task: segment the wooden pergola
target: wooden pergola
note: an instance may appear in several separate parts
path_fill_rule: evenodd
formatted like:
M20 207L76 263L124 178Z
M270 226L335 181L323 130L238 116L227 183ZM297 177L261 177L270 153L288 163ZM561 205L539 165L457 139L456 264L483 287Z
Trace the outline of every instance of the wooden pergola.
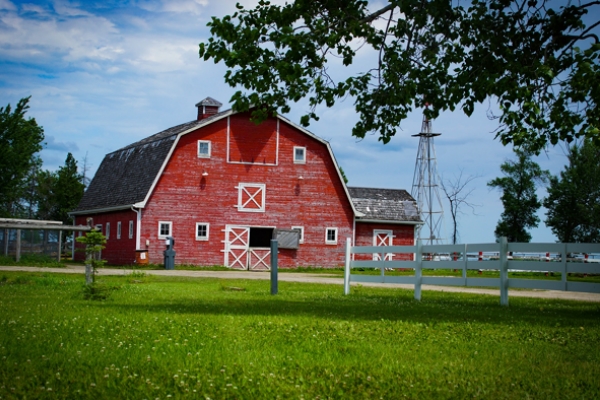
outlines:
M15 252L15 261L19 263L21 256L21 249L22 245L21 240L22 236L21 232L24 230L59 231L73 231L86 232L91 230L91 226L85 225L79 225L75 226L65 225L60 221L35 220L25 219L0 218L0 232L3 231L2 244L4 256L9 256L9 234L12 229L16 231L14 248ZM59 233L57 243L57 261L61 260L62 237ZM74 252L74 240L72 251ZM44 234L45 239L48 236Z

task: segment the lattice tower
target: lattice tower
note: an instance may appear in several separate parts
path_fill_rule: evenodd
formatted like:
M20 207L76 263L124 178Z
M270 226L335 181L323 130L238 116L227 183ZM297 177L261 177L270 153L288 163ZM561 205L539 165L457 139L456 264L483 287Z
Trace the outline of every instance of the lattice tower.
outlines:
M419 138L419 143L415 167L411 194L417 201L419 212L424 224L419 227L417 235L424 245L445 243L445 239L443 233L443 208L439 190L439 176L437 172L437 164L434 143L434 137L442 135L439 133L431 133L431 121L424 114L421 133L411 136Z

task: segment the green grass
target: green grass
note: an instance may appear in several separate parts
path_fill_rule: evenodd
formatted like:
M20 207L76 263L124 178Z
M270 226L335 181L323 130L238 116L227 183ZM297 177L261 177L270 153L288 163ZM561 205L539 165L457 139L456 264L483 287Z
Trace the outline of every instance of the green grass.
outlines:
M414 301L412 291L355 287L350 296L343 296L341 286L279 282L279 295L271 297L269 281L170 278L150 276L142 272L120 277L100 277L100 283L111 290L107 301L83 300L83 277L64 274L35 274L4 272L0 274L0 399L65 398L91 399L108 398L156 399L175 398L247 399L380 398L590 398L600 398L600 305L591 303L512 298L510 307L500 307L498 297L426 292L421 302Z

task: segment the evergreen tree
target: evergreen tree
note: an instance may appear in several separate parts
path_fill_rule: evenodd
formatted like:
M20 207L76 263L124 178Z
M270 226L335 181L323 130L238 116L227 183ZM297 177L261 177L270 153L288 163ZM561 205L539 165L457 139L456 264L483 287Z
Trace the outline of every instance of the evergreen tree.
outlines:
M564 171L560 172L560 177L554 176L550 177L550 185L548 189L548 197L544 199L544 205L548 210L546 214L547 218L545 223L557 237L560 242L591 242L596 243L600 242L600 148L587 139L581 146L575 145L570 148L568 156L569 162Z
M517 161L510 160L503 163L500 167L505 176L496 178L488 182L488 186L498 188L502 193L501 199L504 209L494 233L497 238L506 236L509 242L528 242L532 239L527 229L537 227L539 222L539 218L536 213L542 204L537 198L536 189L537 184L548 181L549 172L541 169L538 164L533 161L528 153L516 149Z

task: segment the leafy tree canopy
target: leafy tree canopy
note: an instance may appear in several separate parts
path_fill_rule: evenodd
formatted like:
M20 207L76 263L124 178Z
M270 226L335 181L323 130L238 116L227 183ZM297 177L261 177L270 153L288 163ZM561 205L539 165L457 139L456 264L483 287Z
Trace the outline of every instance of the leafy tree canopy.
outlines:
M500 167L504 175L488 182L488 186L498 188L502 193L501 199L504 209L495 231L496 237L506 236L509 242L530 242L531 236L527 230L538 226L539 218L536 213L542 204L538 199L536 193L536 184L548 181L549 172L541 169L538 164L531 160L530 155L520 150L515 150L517 161L510 160L503 163Z
M546 223L561 242L591 242L596 243L600 242L600 148L588 140L581 145L572 145L568 155L569 163L559 177L553 175L550 179L550 185L548 189L548 197L544 199L544 206L548 209Z
M44 137L43 128L37 124L34 118L25 119L25 114L28 109L29 96L20 100L13 112L10 105L0 108L0 216L11 217L20 215L22 206L20 202L25 193L27 183L25 178L38 161L35 154L41 150Z
M548 144L584 136L600 141L600 113L597 107L600 100L600 45L594 31L600 24L597 20L586 26L583 17L600 13L600 1L568 3L554 7L547 0L475 0L464 2L441 0L389 0L382 9L372 10L372 4L362 0L299 0L280 6L261 0L254 9L246 9L238 3L235 14L221 18L213 17L209 24L212 37L200 44L199 55L205 60L223 61L228 68L224 80L233 87L243 87L247 92L238 91L231 99L234 109L244 111L254 104L253 118L259 121L276 112L289 112L291 104L307 97L311 108L300 120L305 127L313 119L317 120L316 105L330 106L349 95L354 98L359 120L351 134L362 139L367 132L378 132L380 140L387 143L412 110L431 103L432 107L425 111L428 117L435 118L441 111L459 108L467 115L472 115L476 104L490 100L499 107L490 111L500 122L497 136L503 144L513 143L536 152ZM330 75L330 69L338 59L344 67L356 63L359 55L371 60L373 64L358 72L348 72L345 79L336 82Z

